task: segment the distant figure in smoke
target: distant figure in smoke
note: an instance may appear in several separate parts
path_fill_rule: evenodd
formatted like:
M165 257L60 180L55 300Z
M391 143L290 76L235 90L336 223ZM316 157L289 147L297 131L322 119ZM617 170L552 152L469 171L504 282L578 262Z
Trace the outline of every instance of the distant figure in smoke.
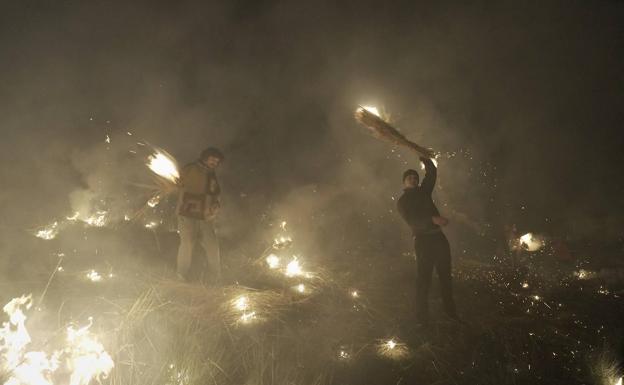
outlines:
M209 282L216 284L220 283L221 275L220 250L215 228L215 220L220 207L219 195L220 189L215 171L224 159L223 153L215 148L211 147L202 151L198 160L183 167L180 173L180 193L177 207L180 242L177 258L177 273L180 278L187 280L192 261L193 250L196 244L200 243L205 253L205 264L208 270Z
M432 199L432 192L436 183L437 169L431 159L420 157L425 166L426 174L421 185L419 187L419 175L415 170L411 169L406 170L403 175L404 192L397 203L399 213L411 228L414 236L415 248L417 259L417 296L416 301L418 321L423 325L428 325L428 295L431 284L433 270L435 266L440 283L440 290L446 313L451 319L458 320L452 292L451 259L450 249L448 241L441 229L448 224L448 220L440 215Z

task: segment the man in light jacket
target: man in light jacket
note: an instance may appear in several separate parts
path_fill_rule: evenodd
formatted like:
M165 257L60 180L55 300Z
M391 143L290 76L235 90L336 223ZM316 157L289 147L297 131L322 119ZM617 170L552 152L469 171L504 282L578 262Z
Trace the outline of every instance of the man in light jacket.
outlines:
M215 220L220 207L219 195L220 189L216 174L216 170L224 159L223 153L214 147L209 147L202 151L198 160L183 167L180 173L180 190L177 208L180 243L177 258L177 274L181 279L188 280L194 247L199 243L204 251L208 282L218 284L221 278L221 269L219 243L215 229Z

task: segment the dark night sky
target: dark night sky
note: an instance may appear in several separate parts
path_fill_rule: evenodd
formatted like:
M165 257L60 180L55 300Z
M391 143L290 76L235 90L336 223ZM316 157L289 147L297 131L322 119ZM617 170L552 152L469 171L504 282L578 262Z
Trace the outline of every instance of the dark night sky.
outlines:
M87 180L98 175L104 136L110 134L114 142L127 131L167 149L184 162L192 160L203 147L214 144L224 149L228 158L221 174L229 197L247 194L248 203L231 197L231 206L261 207L293 201L303 206L358 211L362 206L346 208L339 199L358 195L353 201L385 213L394 203L388 198L399 193L406 152L391 152L391 146L373 140L351 119L354 105L370 103L384 104L405 134L442 152L468 151L472 157L441 161L442 202L481 221L524 221L526 226L542 226L545 217L556 223L554 231L621 236L624 188L621 178L624 110L624 2L607 1L445 2L300 2L284 1L162 2L58 1L52 2L4 1L0 11L0 102L2 206L4 225L33 226L70 211L69 194L77 188L93 188ZM319 190L323 198L310 194L315 203L305 202L308 187Z

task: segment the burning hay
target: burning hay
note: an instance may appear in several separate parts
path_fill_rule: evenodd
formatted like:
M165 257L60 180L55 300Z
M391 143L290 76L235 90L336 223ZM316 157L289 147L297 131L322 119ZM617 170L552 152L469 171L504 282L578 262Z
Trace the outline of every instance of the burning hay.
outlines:
M431 149L423 147L415 143L410 141L402 134L385 120L381 116L375 107L361 106L355 111L355 119L370 130L374 137L388 141L396 145L403 146L415 151L425 158L433 158L435 154Z

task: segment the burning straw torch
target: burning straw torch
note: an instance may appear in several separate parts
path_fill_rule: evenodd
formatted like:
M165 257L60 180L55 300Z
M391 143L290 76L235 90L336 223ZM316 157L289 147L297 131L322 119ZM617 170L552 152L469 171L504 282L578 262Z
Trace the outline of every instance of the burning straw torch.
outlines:
M397 145L404 146L419 153L422 156L428 158L433 158L435 154L431 149L419 145L409 140L395 128L388 123L381 115L376 107L364 106L359 106L355 112L355 119L370 130L373 136L379 139L383 139Z

